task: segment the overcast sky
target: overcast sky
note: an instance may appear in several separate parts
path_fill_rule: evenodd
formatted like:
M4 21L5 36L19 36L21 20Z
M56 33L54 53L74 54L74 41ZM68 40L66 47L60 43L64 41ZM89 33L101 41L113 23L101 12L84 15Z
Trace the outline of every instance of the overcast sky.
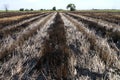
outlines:
M120 0L0 0L0 10L4 9L4 6L5 4L8 5L9 9L12 10L17 10L21 8L26 8L31 9L29 8L38 9L52 9L53 6L56 6L57 9L66 9L67 4L72 3L74 3L76 5L76 9L94 9L92 8L97 9L120 9Z

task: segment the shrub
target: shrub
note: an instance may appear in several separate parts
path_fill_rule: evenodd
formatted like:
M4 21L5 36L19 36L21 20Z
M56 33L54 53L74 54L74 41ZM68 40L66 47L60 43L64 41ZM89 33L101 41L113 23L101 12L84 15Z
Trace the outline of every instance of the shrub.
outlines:
M24 11L24 8L20 8L19 11Z
M52 10L56 11L56 7L53 7Z
M29 11L29 9L25 9L25 11Z
M31 11L33 11L32 7L30 10Z

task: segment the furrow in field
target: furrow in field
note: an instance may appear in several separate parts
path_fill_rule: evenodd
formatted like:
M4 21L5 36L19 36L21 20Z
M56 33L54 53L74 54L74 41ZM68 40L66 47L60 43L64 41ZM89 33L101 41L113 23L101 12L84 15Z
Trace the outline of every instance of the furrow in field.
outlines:
M80 38L81 41L79 41L79 39L75 41L78 44L72 46L72 48L73 48L81 53L80 55L79 53L79 57L77 57L78 62L77 64L77 68L76 68L79 75L79 76L81 75L85 76L84 74L86 73L80 71L86 71L92 75L90 75L88 76L92 79L97 79L97 77L101 79L104 79L105 75L103 74L107 71L108 74L110 69L111 71L111 69L117 73L117 75L115 74L111 74L117 76L119 75L120 64L119 61L120 61L115 53L116 53L115 51L111 49L107 41L104 39L98 36L92 31L91 31L87 28L86 28L84 24L81 23L69 16L64 14L64 15L70 22L71 23L77 28L77 30L81 32L82 34L82 36ZM82 44L82 46L80 48L80 50L77 46L81 45ZM116 71L116 67L117 69L119 71ZM95 58L96 62L94 60ZM84 76L83 79L85 79ZM80 33L79 36L81 35ZM87 40L83 40L84 39L85 39ZM86 41L86 43L84 42ZM92 56L93 54L93 58ZM93 71L92 69L93 67ZM97 64L98 63L100 64Z
M14 79L12 80L17 79L36 79L38 75L36 72L35 76L34 73L37 71L34 71L33 70L34 67L37 63L40 58L41 58L42 54L41 55L42 46L44 39L47 35L46 30L47 32L47 29L50 25L51 24L53 23L53 20L55 16L55 12L52 16L51 14L51 18L49 14L49 18L47 17L46 16L47 21L45 21L45 24L41 25L38 26L41 28L37 29L37 33L30 37L29 38L29 39L23 42L25 43L21 46L16 46L16 47L12 52L12 54L9 60L2 63L2 65L0 67L0 72L3 72L1 73L3 74L0 73L0 79ZM30 76L30 72L33 71L33 74L33 75ZM43 20L42 18L43 22L45 19Z
M16 37L15 34L21 31L22 31L31 24L35 22L41 18L47 16L49 14L42 14L40 15L27 20L23 21L21 24L9 27L7 27L3 29L0 30L0 38L2 42L2 39L8 37L8 36L12 36Z
M69 20L64 16L64 14L62 14L63 16L62 15L62 19L63 19L65 24L65 28L67 33L66 36L67 34L67 43L69 47L72 54L74 55L74 59L73 60L75 69L74 70L75 79L81 80L88 79L92 80L95 79L102 79L103 77L103 73L105 69L103 68L105 68L104 64L96 54L95 56L95 52L94 50L90 50L90 44L89 40L88 40L86 35L84 35L84 33L77 29L77 27ZM86 71L87 73L87 74L85 73ZM94 64L95 63L97 64ZM92 68L94 69L91 69ZM88 75L89 74L91 75ZM86 76L87 75L89 76Z
M41 18L45 17L45 16L49 14L42 14L44 15L39 15L41 16L36 17L24 22L24 23L18 26L14 26L10 27L0 30L0 34L1 32L0 37L1 35L0 43L0 47L1 49L0 50L2 50L6 47L8 46L5 44L10 44L10 42L15 41L16 41L18 36L21 35L22 32L27 30L32 26L36 25L37 21L41 20ZM30 23L32 20L33 22L30 24ZM36 21L34 21L35 19ZM36 19L37 19L38 20L36 20ZM30 22L29 23L29 21L30 21Z
M107 13L108 12L104 13L104 12L101 13L97 12L99 13L93 12L85 13L87 12L83 13L85 12L81 13L76 13L74 14L79 14L84 16L93 18L97 19L101 19L108 22L113 23L120 25L120 17L119 13L109 13L111 12Z
M40 50L39 51L39 52L33 52L36 53L32 56L29 57L38 56L35 58L30 58L30 62L29 59L27 60L26 65L25 63L22 71L20 68L21 74L20 72L15 74L11 79L15 79L17 75L17 79L42 79L40 80L48 79L52 80L54 79L59 80L63 79L64 80L68 80L72 79L73 80L73 67L72 60L73 62L73 57L69 50L66 40L66 36L65 27L63 22L59 13L57 13L56 16L51 19L52 22L53 20L53 23L47 22L50 24L46 27L42 28L39 32L38 36L35 37L38 38L34 41L36 42L32 41L36 44L32 44L33 46L38 45L40 46L35 46L38 48L34 48L31 46L28 51L26 48L26 51L23 53L26 54L25 52L33 54L31 52ZM43 38L40 36L44 36L45 34L45 37ZM25 67L30 67L30 68L25 69L27 68ZM32 49L31 51L30 49L31 47ZM32 40L34 38L33 36ZM31 67L29 66L32 66L32 69ZM24 46L23 48L25 48ZM11 62L13 62L12 60Z
M27 15L27 14L22 16L18 16L17 18L17 16L9 18L2 19L1 17L0 21L0 29L3 29L7 27L16 26L22 24L22 22L23 22L33 17L39 16L40 15L45 13L36 13L38 14L33 14Z
M119 30L117 31L118 30L114 31L114 28L110 29L107 29L106 26L102 25L99 24L93 21L88 20L74 15L70 15L73 17L84 24L85 24L85 27L89 28L89 29L94 31L96 35L97 35L102 38L106 38L110 46L118 52L118 56L119 55L120 49L120 39Z
M38 75L38 79L48 79L53 80L53 79L57 80L61 80L61 79L65 80L69 80L73 78L72 72L71 69L72 69L71 58L72 56L70 54L66 41L66 35L64 24L59 13L57 13L55 18L54 19L54 23L50 25L50 26L47 30L47 35L48 35L43 42L43 43L42 47L43 46L41 54L42 54L42 56L39 60L34 69L38 71L39 77Z
M29 14L36 14L41 12L6 12L8 13L4 12L0 12L0 18L11 17L24 15Z
M30 25L28 25L30 26L25 29L23 30L25 31L20 32L17 36L16 40L12 39L14 38L11 39L11 37L8 37L6 41L4 41L5 44L3 46L0 51L0 59L7 55L11 53L11 51L13 51L16 46L20 46L23 45L24 41L29 39L29 37L34 36L32 35L37 33L37 29L38 29L42 28L39 26L43 26L46 22L53 14L51 14L47 16L34 23Z
M111 28L113 32L120 32L120 26L119 25L108 22L98 19L90 18L91 17L86 17L84 16L71 13L67 13L70 15L74 15L73 16L79 17L86 20L97 23L97 24L102 26L106 28L104 29L110 30Z
M120 78L120 58L119 51L120 53L119 42L119 25L107 22L107 21L95 19L90 17L89 18L85 16L81 15L78 15L73 12L63 13L56 12L52 13L47 13L36 16L30 18L26 21L20 22L20 24L15 23L14 26L4 28L0 30L0 34L1 32L3 34L0 40L2 41L0 44L1 44L0 49L0 80L108 80L106 79L113 80L119 80ZM112 43L115 44L113 47ZM14 32L11 31L16 31Z

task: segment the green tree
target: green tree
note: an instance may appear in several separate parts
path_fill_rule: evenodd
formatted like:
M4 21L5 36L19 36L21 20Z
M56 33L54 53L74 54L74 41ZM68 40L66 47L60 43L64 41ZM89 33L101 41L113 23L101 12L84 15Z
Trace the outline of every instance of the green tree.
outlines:
M31 11L33 11L32 7L30 10Z
M73 4L71 3L67 5L67 9L71 8L70 9L70 11L75 11L76 6Z
M45 9L40 9L40 11L43 11Z
M29 11L29 9L25 9L25 11Z
M56 7L53 7L52 10L56 11Z
M20 8L19 11L24 11L24 8Z

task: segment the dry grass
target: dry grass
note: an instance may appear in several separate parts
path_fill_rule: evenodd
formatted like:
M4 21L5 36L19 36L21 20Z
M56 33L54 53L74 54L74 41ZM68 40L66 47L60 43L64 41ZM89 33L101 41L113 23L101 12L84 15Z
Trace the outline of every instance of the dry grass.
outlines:
M57 13L57 15L54 21L57 22L52 25L51 26L48 30L48 34L49 36L48 40L45 40L43 49L42 53L43 55L43 59L48 59L45 61L48 61L48 63L50 67L50 71L52 71L52 72L57 74L53 75L56 79L61 79L63 76L63 78L67 78L68 71L67 70L67 65L66 67L64 66L69 64L67 64L68 62L67 55L65 54L68 54L68 49L66 49L66 41L64 27L63 21L62 23L60 17ZM38 65L41 64L46 64L46 62L41 62L42 63L38 63ZM66 62L64 62L60 61L62 60ZM57 30L58 28L59 30L59 31ZM54 70L52 69L53 67L54 69ZM63 59L66 58L65 60ZM39 69L41 69L40 67ZM50 74L52 74L51 72ZM57 47L59 48L56 48ZM62 65L63 64L65 65Z
M62 79L67 80L72 79L74 76L73 71L74 73L74 67L73 69L74 64L72 63L74 63L74 59L70 53L69 49L66 43L66 35L64 27L64 24L58 12L55 19L54 18L54 22L48 29L48 35L49 35L46 40L44 40L42 52L41 51L42 56L36 66L36 69L39 71L43 70L45 67L45 71L48 72L46 76L47 79L49 79L48 76L52 77L52 79L56 79L58 80ZM47 64L49 66L43 66Z
M95 29L93 26L93 30L89 28L85 22L79 21L63 13L54 13L42 18L41 18L25 28L23 28L19 31L15 33L12 33L11 32L12 30L16 31L17 27L14 30L15 26L8 29L11 31L3 34L11 34L2 39L1 40L3 41L0 47L1 47L0 51L1 53L0 58L1 56L0 65L0 79L11 80L17 79L20 80L26 80L30 79L35 80L39 79L44 80L54 80L52 79L59 80L108 80L106 79L113 80L118 80L120 75L119 71L120 71L119 57L116 54L117 51L111 47L110 43L108 41L109 37L114 36L116 40L117 38L119 33L117 33L111 34L111 30L106 33L107 37L101 37L96 34L96 32L97 24ZM12 38L12 34L16 36L16 40ZM100 30L104 30L103 28ZM107 29L107 27L104 28Z
M77 39L81 42L80 47L81 47L80 50L78 60L79 62L76 64L79 65L78 69L77 69L78 74L83 75L84 79L87 75L90 80L97 79L108 79L112 80L111 76L110 74L114 75L114 79L118 79L117 76L118 75L119 75L115 69L113 68L116 67L116 69L119 69L120 67L118 64L119 64L119 57L117 54L116 56L117 52L115 49L111 48L111 47L107 40L108 38L109 37L103 38L102 38L97 35L96 35L94 30L90 30L84 23L80 22L79 22L70 16L69 16L65 14L63 15L65 16L67 20L69 20L72 25L73 23L73 27L76 27L77 28L76 32L78 30L83 34L79 34L85 37L83 38L85 39L79 39L81 40ZM109 71L112 70L113 70L114 73L117 73L115 74L114 74ZM94 56L97 61L95 63L94 60ZM87 42L85 42L83 41L87 40ZM79 50L79 46L77 49ZM95 71L95 73L93 72L91 71ZM80 78L81 79L82 79L81 75ZM89 42L90 44L90 45L88 44ZM118 39L117 36L116 38ZM108 76L105 75L110 75ZM74 34L73 32L72 34ZM93 60L93 64L92 62ZM79 71L80 69L80 73ZM109 36L110 38L110 35ZM80 58L82 59L79 59ZM88 73L85 73L86 72Z
M87 36L88 40L88 42L89 40L92 48L90 48L96 50L98 55L100 56L101 60L105 62L105 64L110 65L108 66L112 66L115 61L116 63L116 61L115 57L111 55L112 53L111 54L111 50L109 46L110 45L104 45L108 43L107 42L103 43L100 41L99 42L99 38L93 33L91 33L91 30L90 32L87 28L83 27L80 26L84 26L82 23L82 25L78 23L76 23L78 22L74 20L70 17L66 15L65 15L79 30L84 34Z
M18 24L24 20L26 20L36 16L38 16L43 13L38 13L36 14L28 14L27 16L27 14L20 16L11 17L9 18L10 17L2 19L1 18L0 25L0 29L5 29L3 28L14 26L16 24Z
M30 19L26 20L22 22L21 21L21 25L19 22L19 25L11 26L12 27L7 27L3 29L0 30L0 35L1 33L2 38L5 37L9 36L7 35L12 35L14 32L14 34L18 32L19 32L27 27L27 26L31 24L37 20L42 17L42 15L38 16L37 14L36 16Z
M36 79L36 77L34 75L34 72L36 72L35 70L33 73L33 76L30 75L32 74L30 73L36 64L38 59L41 58L41 54L39 54L41 51L42 45L41 47L43 37L47 36L46 35L46 32L45 31L50 24L51 24L53 19L55 15L54 13L53 16L49 18L49 19L45 24L43 27L42 25L40 30L37 30L37 34L34 34L34 36L29 37L29 39L25 41L24 40L24 44L20 46L16 46L16 48L12 51L12 55L10 55L12 56L6 55L9 56L8 59L9 60L4 60L2 63L0 70L0 72L5 72L2 74L0 74L0 79L13 79L13 80L17 78L18 79ZM40 74L36 73L35 74L36 76L40 76L38 75ZM39 23L40 23L40 19L39 21L36 21ZM29 73L30 76L28 77L27 77ZM36 22L34 24L38 24ZM10 70L9 71L9 72L6 71ZM41 20L43 20L42 18ZM17 76L18 75L20 76Z
M16 20L26 17L32 16L36 14L27 14L25 15L16 16L4 18L0 18L0 22L5 22L9 21Z
M41 25L42 27L52 15L50 15L42 19L40 23L38 23L40 24L27 31L25 31L20 35L18 36L17 40L12 43L14 44L8 45L10 46L4 49L4 50L0 52L0 59L11 53L16 47L17 46L23 45L23 44L25 41L26 40L30 39L28 38L34 35L35 34L36 34L37 30L39 30Z

